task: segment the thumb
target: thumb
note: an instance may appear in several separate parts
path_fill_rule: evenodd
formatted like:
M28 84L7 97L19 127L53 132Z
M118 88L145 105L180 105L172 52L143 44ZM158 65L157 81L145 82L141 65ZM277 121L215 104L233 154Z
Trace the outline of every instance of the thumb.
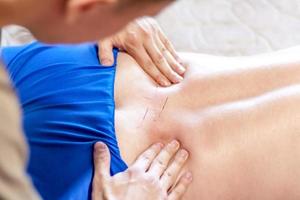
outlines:
M99 43L99 52L98 52L100 60L101 65L106 66L112 66L114 63L113 45L113 44L111 39L107 39Z
M94 176L94 180L101 180L99 181L103 183L103 181L107 180L110 176L110 159L111 159L109 150L107 146L105 144L101 142L97 142L94 146L94 171L95 169Z

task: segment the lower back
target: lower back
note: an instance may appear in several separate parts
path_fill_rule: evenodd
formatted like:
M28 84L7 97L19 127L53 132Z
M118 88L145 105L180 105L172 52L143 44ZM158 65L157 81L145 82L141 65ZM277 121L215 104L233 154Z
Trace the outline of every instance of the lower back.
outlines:
M270 152L278 152L278 146L285 146L279 150L287 155L296 155L294 150L286 147L295 145L296 139L292 143L282 133L286 132L286 120L280 120L290 118L295 122L296 113L288 115L290 109L291 102L275 94L267 100L260 96L273 91L278 92L281 88L298 82L297 73L298 67L286 66L284 70L274 67L273 73L267 73L274 77L271 82L267 79L262 79L266 72L265 68L231 69L238 63L230 59L207 57L203 57L203 64L199 63L198 58L190 54L191 61L183 82L169 88L161 88L155 85L132 59L125 55L120 55L117 69L115 89L116 110L115 117L116 132L122 156L129 165L139 154L154 142L167 142L173 139L178 139L181 143L190 153L190 159L185 168L193 172L194 180L184 199L221 199L248 199L272 199L282 193L284 186L282 180L274 180L273 175L282 177L290 177L287 171L276 170L298 163L293 160L278 165L277 160L271 156ZM276 78L276 73L286 74L287 79ZM271 114L279 108L285 108L286 113L282 110L275 116ZM261 160L262 155L271 157L266 160ZM297 93L295 99L292 95L288 99L298 100ZM286 101L290 102L287 107L284 107ZM275 192L274 188L282 188ZM268 166L277 166L276 169ZM274 130L276 124L276 132L269 130ZM247 90L242 89L247 85ZM289 137L293 134L290 130ZM271 141L265 143L259 141ZM290 193L294 190L290 187ZM285 181L291 183L290 179ZM248 76L252 78L242 78Z

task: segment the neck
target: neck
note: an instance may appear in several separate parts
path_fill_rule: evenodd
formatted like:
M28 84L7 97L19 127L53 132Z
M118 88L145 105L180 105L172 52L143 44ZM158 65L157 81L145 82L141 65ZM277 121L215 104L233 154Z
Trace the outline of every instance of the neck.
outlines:
M1 0L0 3L0 27L5 26L3 25L13 24L17 23L15 7L16 3L14 0Z

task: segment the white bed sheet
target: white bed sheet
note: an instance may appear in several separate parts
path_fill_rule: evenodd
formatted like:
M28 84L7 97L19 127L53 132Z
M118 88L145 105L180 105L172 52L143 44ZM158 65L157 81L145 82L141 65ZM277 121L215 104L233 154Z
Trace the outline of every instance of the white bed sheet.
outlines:
M158 17L158 21L179 50L199 52L220 55L234 56L241 55L249 55L277 50L293 46L300 44L300 0L181 0Z

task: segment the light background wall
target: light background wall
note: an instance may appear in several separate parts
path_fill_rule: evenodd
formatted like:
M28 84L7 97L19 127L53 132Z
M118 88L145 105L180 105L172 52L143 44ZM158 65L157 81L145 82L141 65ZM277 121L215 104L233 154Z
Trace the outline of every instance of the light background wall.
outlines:
M178 50L230 56L249 55L268 52L293 46L300 45L300 0L178 0L174 5L167 9L156 18ZM32 39L30 35L24 30L14 27L8 27L3 32L2 44L9 45L26 43Z
M300 0L181 0L159 16L158 21L179 50L214 54L221 55L249 55L271 51L289 47L291 46L300 45Z

